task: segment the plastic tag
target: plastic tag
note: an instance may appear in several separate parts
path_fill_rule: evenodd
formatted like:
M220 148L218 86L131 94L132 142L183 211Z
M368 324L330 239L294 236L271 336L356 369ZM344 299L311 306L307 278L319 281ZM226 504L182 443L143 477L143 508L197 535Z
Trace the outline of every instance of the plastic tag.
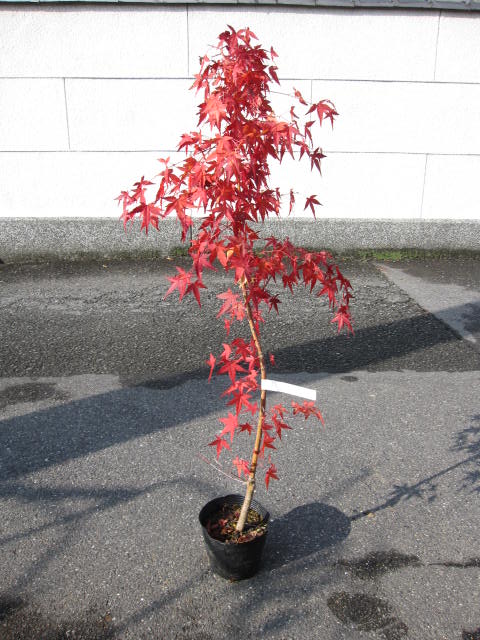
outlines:
M315 401L316 399L316 390L315 390L300 386L269 379L261 379L261 389L267 391L271 391L283 393L300 397Z

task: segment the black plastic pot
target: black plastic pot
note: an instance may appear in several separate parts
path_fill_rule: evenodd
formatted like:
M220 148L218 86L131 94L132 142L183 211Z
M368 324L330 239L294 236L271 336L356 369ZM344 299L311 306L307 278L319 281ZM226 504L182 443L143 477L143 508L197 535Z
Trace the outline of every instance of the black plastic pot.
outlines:
M249 578L256 574L260 568L262 554L265 543L267 532L263 535L246 542L239 543L223 542L213 538L209 535L206 526L209 519L214 513L219 511L223 505L236 504L242 504L245 496L233 494L214 499L205 505L199 514L199 518L208 554L213 571L222 577L231 580L240 580ZM269 513L257 501L252 500L251 507L260 514L264 523L268 523Z

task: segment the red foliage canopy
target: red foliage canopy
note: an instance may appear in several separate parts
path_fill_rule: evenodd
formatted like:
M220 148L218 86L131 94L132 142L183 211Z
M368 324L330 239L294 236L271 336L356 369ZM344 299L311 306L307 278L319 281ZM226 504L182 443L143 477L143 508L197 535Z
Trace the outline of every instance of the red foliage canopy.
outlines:
M313 145L313 125L327 119L333 124L337 111L328 99L312 104L304 115L317 118L303 123L291 107L289 120L276 117L268 98L272 81L278 83L273 48L269 53L254 42L257 38L248 28L236 31L231 26L220 37L212 55L202 57L192 88L204 96L199 108L199 129L182 135L177 149L186 151L185 159L173 166L169 158L163 159L155 196L149 200L146 193L154 184L142 178L131 190L122 192L118 199L123 205L122 219L125 225L137 215L141 220L141 229L158 228L159 220L171 214L176 215L181 225L183 242L193 224L191 213L196 210L203 214L199 228L188 248L193 263L189 272L177 267L177 275L171 277L167 295L177 290L180 298L192 293L200 305L203 270L221 268L231 273L235 284L244 287L258 337L265 312L278 308L281 299L268 288L278 277L286 290L302 283L318 296L326 296L335 314L332 321L352 331L349 310L351 285L343 276L329 253L308 251L292 245L290 241L270 237L263 240L263 248L259 249L259 223L272 214L279 215L281 203L280 189L269 186L269 161L282 161L286 153L295 159L305 155L310 161L310 169L320 171L321 150ZM231 383L225 394L233 411L221 421L224 427L211 444L219 455L223 448L230 449L235 433L252 432L252 426L243 420L243 414L257 412L252 395L259 390L259 353L254 340L236 339L226 344L218 359L219 373L228 375ZM261 451L275 448L274 441L289 427L284 420L286 407L276 404L264 417ZM246 304L242 294L229 289L218 296L222 303L218 316L222 316L228 334L232 323L245 320ZM320 412L312 403L293 403L293 412L322 419ZM315 212L320 203L314 194L305 199L305 208ZM236 457L234 461L239 474L248 474L249 463ZM267 487L270 479L277 479L277 468L270 462L265 476ZM292 97L301 109L308 105L296 88ZM211 376L218 360L211 353L208 363ZM289 195L290 212L296 201L292 189Z

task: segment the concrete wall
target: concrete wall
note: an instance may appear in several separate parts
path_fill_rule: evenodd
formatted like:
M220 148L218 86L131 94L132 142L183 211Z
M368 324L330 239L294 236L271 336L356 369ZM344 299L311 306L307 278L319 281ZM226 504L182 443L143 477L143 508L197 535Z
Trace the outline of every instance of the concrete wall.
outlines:
M294 85L309 98L331 98L340 114L333 132L325 125L321 143L328 156L323 165L323 179L312 182L307 165L289 164L274 173L284 190L292 186L301 193L317 193L323 205L322 215L329 219L480 220L480 13L428 11L251 6L144 5L140 6L55 6L9 5L0 7L0 217L114 217L119 215L114 197L142 175L152 176L158 171L157 157L173 154L179 134L195 126L196 96L187 90L199 57L227 24L251 27L263 45L276 48L282 89L289 92ZM280 112L290 103L278 95L273 102ZM295 215L305 215L300 206Z

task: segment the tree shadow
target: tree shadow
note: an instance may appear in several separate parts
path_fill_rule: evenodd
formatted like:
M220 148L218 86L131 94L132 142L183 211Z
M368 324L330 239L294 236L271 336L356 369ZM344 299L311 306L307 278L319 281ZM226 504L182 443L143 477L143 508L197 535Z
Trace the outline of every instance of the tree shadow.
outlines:
M480 424L470 426L457 434L453 448L454 451L466 452L470 454L469 463L470 468L465 471L463 485L461 486L465 489L470 488L473 492L480 493ZM472 417L476 423L480 423L480 414Z
M430 475L413 484L405 483L394 485L390 494L382 503L356 513L350 517L352 521L356 520L395 506L401 502L405 502L414 499L421 499L431 503L435 501L437 496L438 481L453 471L460 469L464 470L464 479L460 489L469 489L480 494L480 426L470 426L458 432L455 436L451 451L465 452L471 455ZM480 415L473 415L472 420L476 422L480 421Z
M66 501L70 510L40 525L27 527L21 532L0 536L0 547L10 543L19 541L56 527L71 526L76 527L83 520L96 513L113 509L122 504L126 504L162 488L170 486L195 488L203 495L208 495L214 492L213 486L198 479L184 476L155 482L140 488L123 487L117 486L110 488L100 487L76 488L57 486L53 488L41 485L29 486L19 482L0 484L0 498L6 499L13 498L19 502L36 504L60 505ZM71 510L75 500L84 500L89 499L92 504L87 507L76 510Z
M1 421L0 426L0 481L9 480L87 455L137 438L173 427L212 411L198 398L181 404L172 397L166 399L153 390L138 389L121 389L99 394Z
M420 371L468 371L480 369L480 353L473 348L471 344L463 340L449 327L432 314L424 312L417 315L377 325L356 328L354 336L340 334L290 345L280 346L271 340L270 335L277 339L276 318L267 318L263 341L264 349L274 355L276 364L275 373L343 373L373 368L406 369L404 358L411 356L408 362L408 369ZM192 379L208 378L209 369L202 366L173 374L169 372L154 378L139 375L141 381L135 385L158 389L167 389ZM432 355L431 348L442 344L443 350L437 359ZM131 379L131 374L121 376L127 385Z
M113 487L108 489L101 487L87 489L67 487L46 487L39 485L33 488L17 483L11 483L0 487L0 498L15 498L25 502L55 506L52 511L56 515L47 522L37 526L30 526L30 519L22 531L12 534L4 534L0 539L0 548L29 539L35 540L44 532L48 533L47 540L54 540L37 547L37 551L29 565L22 568L6 596L5 615L15 608L13 604L21 601L16 595L24 593L31 581L47 569L52 561L63 554L67 554L75 542L82 523L92 516L112 509L169 486L176 486L178 490L195 488L203 495L211 495L215 488L193 476L172 478L167 480L155 482L141 488ZM75 499L90 499L92 505L75 510ZM2 611L0 607L0 623ZM61 534L56 537L54 532Z
M284 515L271 521L268 534L266 560L263 568L268 571L288 564L321 552L325 552L342 542L348 537L351 527L350 518L336 508L327 504L315 502L296 507Z

